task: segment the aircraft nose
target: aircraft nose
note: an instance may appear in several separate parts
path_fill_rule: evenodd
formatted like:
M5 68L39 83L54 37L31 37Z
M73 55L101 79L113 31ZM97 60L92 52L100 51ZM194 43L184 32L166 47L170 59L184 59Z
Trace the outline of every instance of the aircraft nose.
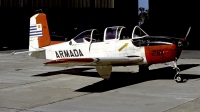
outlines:
M183 49L187 47L189 44L190 43L183 39L180 39L180 41L178 41L177 50L178 48L177 53L177 57L176 55L177 59L179 59L180 56Z
M190 43L185 40L181 39L180 40L178 43L178 47L181 49L186 48L189 44Z

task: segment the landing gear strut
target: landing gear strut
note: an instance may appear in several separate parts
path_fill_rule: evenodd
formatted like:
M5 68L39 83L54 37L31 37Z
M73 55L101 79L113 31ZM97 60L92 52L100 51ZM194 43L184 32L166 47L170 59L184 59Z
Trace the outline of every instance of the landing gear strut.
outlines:
M173 69L176 69L176 75L175 73L174 80L178 83L187 82L188 79L184 79L184 78L180 73L179 75L180 71L180 70L177 66L177 61L175 61L177 60L173 61L174 66Z
M151 65L139 65L139 73L148 73L149 72L149 68L147 68Z

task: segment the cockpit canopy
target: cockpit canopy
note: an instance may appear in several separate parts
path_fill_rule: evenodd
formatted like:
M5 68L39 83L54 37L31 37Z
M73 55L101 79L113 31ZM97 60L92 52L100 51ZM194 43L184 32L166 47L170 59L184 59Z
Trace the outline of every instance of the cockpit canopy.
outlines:
M100 32L96 29L94 29L86 30L82 32L72 39L75 43L83 43L98 42L107 41L118 40L127 39L142 38L146 36L148 36L148 34L142 30L139 26L134 27L133 31L131 36L129 36L127 28L123 26L114 26L112 27L107 27L104 31L103 33L98 33Z
M92 35L94 31L99 32L95 29L90 29L92 30L86 30L80 33L80 34L73 38L73 40L77 43L81 43L90 42L91 40Z
M138 26L135 26L132 33L132 39L137 38L142 38L146 36L149 36L147 33Z
M128 39L129 38L127 29L125 28L127 27L121 26L115 26L111 27L107 27L104 32L104 41L108 41L114 39L126 39L127 38Z

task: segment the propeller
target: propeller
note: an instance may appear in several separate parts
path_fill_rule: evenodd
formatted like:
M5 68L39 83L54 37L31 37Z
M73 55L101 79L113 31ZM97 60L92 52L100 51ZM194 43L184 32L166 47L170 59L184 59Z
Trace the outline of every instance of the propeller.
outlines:
M185 42L186 40L186 39L191 29L191 26L190 26L185 37Z
M185 38L180 39L179 43L178 41L178 46L182 48L180 49L182 49L188 46L189 44L190 43L186 41L187 38L191 29L191 26L190 26L186 34Z
M186 41L186 39L188 36L191 29L191 26L190 26L186 34L185 38L181 38L178 42L178 44L179 50L177 54L177 58L178 60L180 56L183 49L184 48L186 48L189 44L190 43Z

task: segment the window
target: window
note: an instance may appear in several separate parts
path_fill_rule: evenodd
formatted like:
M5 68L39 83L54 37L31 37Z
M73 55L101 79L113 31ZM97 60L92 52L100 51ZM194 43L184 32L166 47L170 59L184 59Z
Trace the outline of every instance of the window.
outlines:
M113 39L115 39L116 35L116 28L108 28L106 31L106 40Z
M92 30L87 30L82 32L74 38L74 41L78 43L90 42Z

